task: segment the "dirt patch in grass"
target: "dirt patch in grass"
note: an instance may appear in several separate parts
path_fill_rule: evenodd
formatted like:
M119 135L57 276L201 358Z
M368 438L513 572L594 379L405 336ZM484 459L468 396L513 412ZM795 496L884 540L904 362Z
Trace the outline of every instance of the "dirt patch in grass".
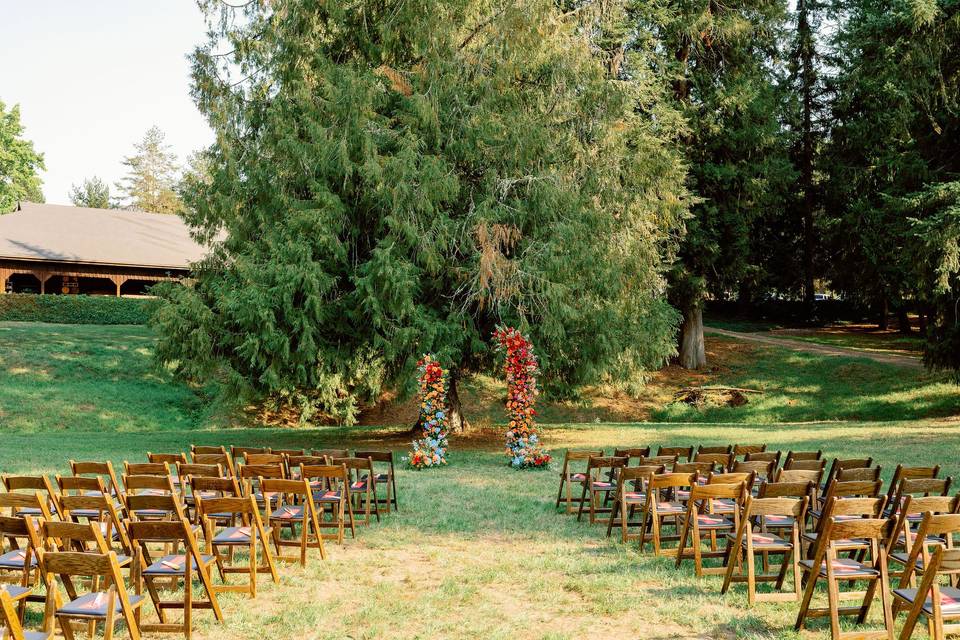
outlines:
M622 391L600 387L586 388L580 400L557 402L545 399L540 403L541 423L631 422L648 421L652 412L673 401L674 394L683 387L714 384L725 375L747 366L762 347L756 345L706 337L706 348L709 367L701 371L691 371L672 364L654 373L638 398ZM476 434L480 437L492 430L498 437L502 436L498 426L502 418L505 387L500 381L484 376L477 376L464 386L462 393L465 414L470 420ZM364 410L360 417L360 425L412 425L417 421L418 411L416 399L398 402L395 393L384 394L379 403Z

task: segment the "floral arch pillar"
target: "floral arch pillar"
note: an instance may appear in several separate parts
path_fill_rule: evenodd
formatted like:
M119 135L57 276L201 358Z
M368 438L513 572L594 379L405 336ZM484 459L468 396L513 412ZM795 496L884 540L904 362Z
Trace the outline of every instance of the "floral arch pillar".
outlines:
M448 380L447 373L432 355L427 354L418 362L420 405L419 424L423 431L423 438L413 441L413 449L409 458L410 465L416 468L438 467L447 464L447 438L449 427L447 401L446 397Z
M536 415L535 404L538 393L536 377L539 372L539 366L530 340L517 329L510 327L499 327L494 334L497 350L505 354L504 367L508 389L506 407L508 418L508 429L506 435L506 452L511 466L515 468L544 467L550 462L551 456L542 451L535 420Z

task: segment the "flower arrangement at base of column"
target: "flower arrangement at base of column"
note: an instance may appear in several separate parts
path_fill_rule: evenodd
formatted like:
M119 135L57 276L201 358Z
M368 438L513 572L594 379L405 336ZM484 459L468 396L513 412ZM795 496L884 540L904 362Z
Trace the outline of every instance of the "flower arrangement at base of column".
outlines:
M537 434L535 421L536 411L534 407L538 392L536 377L539 372L539 365L533 352L532 343L517 329L510 327L498 327L494 334L497 350L505 354L504 368L508 389L506 408L509 420L506 435L506 453L510 465L515 468L534 468L547 467L552 457L543 451Z
M423 430L423 437L413 442L413 450L409 457L409 465L415 468L426 468L446 465L448 424L446 395L447 391L447 372L432 355L427 354L418 362L420 402L420 414L419 423Z

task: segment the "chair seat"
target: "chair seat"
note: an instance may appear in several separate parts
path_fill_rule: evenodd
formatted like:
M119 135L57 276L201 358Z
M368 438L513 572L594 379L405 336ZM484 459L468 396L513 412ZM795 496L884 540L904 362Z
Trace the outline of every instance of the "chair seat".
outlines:
M646 496L644 493L636 492L625 492L624 495L624 502L628 504L643 504L646 500Z
M280 520L299 521L303 519L304 515L304 507L299 505L284 505L269 515L271 520Z
M250 526L242 526L240 527L231 527L222 530L214 536L212 543L219 545L249 545L252 531Z
M185 574L186 558L184 555L168 555L156 561L143 571L143 575L181 576ZM211 565L216 561L216 557L212 555L201 555L201 561L205 567ZM196 559L192 559L192 570L197 572L198 568Z
M686 506L680 502L663 502L661 501L656 504L657 511L659 515L665 515L686 514Z
M270 501L271 505L279 501L279 495L275 493L269 492L266 494L260 492L256 492L253 494L257 503L263 505L265 498L264 496L266 495L266 499Z
M132 512L139 518L149 519L156 518L165 518L171 515L173 511L156 509L144 509Z
M582 482L586 480L586 475L583 473L573 473L568 475L568 480L572 482Z
M793 516L779 515L768 515L763 517L763 523L768 528L793 528L797 522Z
M863 564L851 559L842 558L833 560L832 566L835 576L846 578L870 578L880 576L879 572L868 565ZM821 563L818 573L820 577L827 577L827 567L826 560ZM800 561L800 565L808 570L812 570L813 560L806 559Z
M98 618L105 617L107 612L108 594L104 592L95 592L86 594L68 603L64 606L56 610L56 615L74 616ZM129 594L128 598L132 607L137 608L143 604L145 596L141 595ZM119 595L115 601L115 613L122 613Z
M76 518L91 519L96 519L100 517L102 513L101 511L94 509L75 509L77 510L70 511L70 515Z
M341 491L325 491L323 492L317 492L314 497L316 501L323 502L339 502L341 498Z
M700 529L714 530L723 529L733 529L733 522L717 514L697 514L697 524Z
M941 610L944 615L956 616L960 616L960 589L948 586L940 586L940 600ZM906 588L902 589L893 589L893 595L913 605L917 598L917 589L913 588ZM932 597L926 597L922 609L923 612L929 616L933 616L933 604Z
M16 513L17 517L29 516L34 517L38 517L43 516L43 513L39 507L26 507L17 509ZM53 503L48 505L48 510L51 515L57 515L58 513Z
M909 563L909 553L905 552L894 552L889 555L890 559L899 563L905 566ZM917 570L922 572L924 565L922 555L918 555L915 564Z
M362 492L367 490L367 483L365 479L360 480L352 483L350 487L352 491L360 491Z
M841 539L833 542L836 548L844 550L865 548L869 546L869 541L864 539ZM802 538L808 542L815 543L818 538L818 533L816 532L803 533Z
M759 550L784 550L789 552L793 547L792 543L770 533L757 532L753 532L751 536L752 540L753 548ZM741 542L741 546L745 549L747 546L747 540L745 537ZM731 540L735 539L736 535L732 533L728 533L726 537Z
M9 584L0 584L0 589L6 592L10 596L11 600L16 600L23 596L23 595L31 592L33 588Z
M25 550L13 550L0 556L0 568L7 569L23 569L26 562L26 554ZM37 566L37 562L35 554L31 554L30 563L30 567L33 568Z
M615 487L614 483L605 481L595 481L591 483L591 488L595 491L612 491Z
M721 498L712 500L713 512L716 514L731 514L737 511L738 507L736 501L730 499Z

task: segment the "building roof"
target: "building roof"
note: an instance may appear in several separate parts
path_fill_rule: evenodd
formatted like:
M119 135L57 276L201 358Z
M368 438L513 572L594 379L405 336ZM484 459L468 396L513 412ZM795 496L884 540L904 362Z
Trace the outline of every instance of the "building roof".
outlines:
M18 211L0 216L0 259L177 269L184 270L204 256L207 250L191 238L188 227L179 216L126 210L102 209L22 202Z

